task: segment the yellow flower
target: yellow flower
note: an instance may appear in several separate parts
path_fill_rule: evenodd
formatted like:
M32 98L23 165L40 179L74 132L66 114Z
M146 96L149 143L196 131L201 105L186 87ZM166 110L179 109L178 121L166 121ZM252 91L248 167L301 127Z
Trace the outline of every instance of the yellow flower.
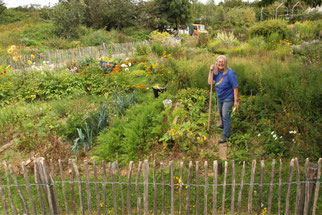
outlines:
M100 204L100 207L103 207L104 203L102 201Z
M12 54L16 56L17 54L17 52L15 52Z
M17 61L18 60L16 56L14 56L13 59L15 61Z
M34 59L36 57L32 54L31 53L31 58Z
M17 47L14 45L12 45L11 48L13 50Z
M30 60L28 60L28 64L31 65L32 63L32 61Z
M11 48L6 51L10 54L13 52L13 48L12 50Z

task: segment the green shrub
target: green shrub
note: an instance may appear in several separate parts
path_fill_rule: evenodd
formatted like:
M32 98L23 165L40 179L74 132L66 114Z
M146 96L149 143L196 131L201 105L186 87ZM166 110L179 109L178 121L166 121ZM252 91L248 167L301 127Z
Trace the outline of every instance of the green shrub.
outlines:
M85 35L81 36L80 39L83 45L88 46L96 46L101 45L104 43L108 44L109 42L110 44L110 38L107 34L106 31L102 30L95 30L91 29L87 31Z
M23 29L20 34L21 36L21 42L28 46L32 45L36 45L38 43L42 43L45 41L50 40L52 37L54 29L53 25L50 23L40 23L42 24L38 24L31 26L29 26Z
M158 43L152 43L151 48L152 52L158 56L160 57L164 55L163 54L165 50L165 48L162 44Z
M31 16L31 14L26 12L19 11L12 9L6 9L8 10L4 10L4 11L0 16L0 24L7 24L16 22L24 20L27 18Z
M250 35L253 37L260 36L264 36L265 38L274 33L276 33L282 36L282 39L286 38L286 37L288 33L287 23L284 21L279 19L276 19L272 20L268 20L258 23L254 25L250 28Z
M321 27L322 29L322 21L320 20L312 22L313 21L306 21L302 23L298 22L297 21L294 25L294 27L292 30L292 34L296 37L298 41L303 41L301 40L308 41L318 39L320 32Z

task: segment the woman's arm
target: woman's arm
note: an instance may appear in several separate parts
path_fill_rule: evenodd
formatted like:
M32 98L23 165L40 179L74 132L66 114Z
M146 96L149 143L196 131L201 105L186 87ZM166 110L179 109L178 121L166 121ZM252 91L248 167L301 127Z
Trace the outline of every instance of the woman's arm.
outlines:
M213 71L215 67L215 66L216 65L212 64L209 71L208 82L209 85L214 84L213 77Z
M239 108L238 95L238 87L237 87L235 88L234 89L234 106L238 109Z

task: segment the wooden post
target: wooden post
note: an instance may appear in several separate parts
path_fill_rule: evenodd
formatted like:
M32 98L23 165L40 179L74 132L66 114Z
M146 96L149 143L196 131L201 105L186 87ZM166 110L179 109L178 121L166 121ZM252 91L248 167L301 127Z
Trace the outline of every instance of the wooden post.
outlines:
M305 185L305 189L304 210L304 215L308 215L310 214L311 206L313 199L314 183L310 183L313 182L314 182L318 174L318 166L312 163L310 163L309 158L306 159L305 168L305 177L306 181Z
M51 170L51 174L49 175L52 183L53 185L52 189L53 189L54 204L56 209L55 210L58 215L60 215L60 210L61 212L60 208L57 194L57 188L55 178L54 167L52 159L50 159Z
M87 199L88 215L91 215L91 194L89 181L89 177L88 162L85 160L84 159L84 163L86 178L86 183Z
M42 159L40 160L40 164L42 171L42 173L44 177L44 181L46 184L46 190L48 199L49 207L51 214L55 215L56 213L57 215L57 209L55 201L53 197L53 192L50 186L51 185L49 180L49 176L46 165L44 159Z
M153 204L155 206L153 206L154 208L153 213L154 211L154 215L157 215L157 193L156 178L156 162L154 159L153 164L153 179L154 195L154 200Z
M213 215L216 215L217 213L217 189L218 183L217 185L218 177L218 163L216 159L213 163L214 176L213 181L214 186L213 187Z
M260 179L259 188L258 201L257 214L260 215L261 215L262 209L262 201L263 185L264 181L265 165L264 160L261 160L261 164Z
M204 215L207 215L208 214L207 210L208 200L207 196L208 198L208 162L206 161L204 162L205 180L204 195Z
M98 189L98 185L97 174L96 163L94 159L93 165L94 179L95 190L96 196L96 211L98 215L100 214L100 194Z
M47 214L46 213L44 204L43 197L41 193L41 188L39 184L40 184L38 165L37 162L39 161L34 160L34 175L36 186L38 196L42 212L43 215Z
M189 206L190 202L190 196L191 186L192 170L192 161L190 161L189 164L188 180L187 184L188 188L187 189L186 204L186 215L189 215L190 210Z
M13 202L11 190L11 186L9 185L11 185L8 171L7 163L5 162L4 161L5 173L6 171L7 182L8 194L9 200L13 214L16 215L17 215L17 211L15 206Z
M314 199L312 214L313 215L317 214L316 213L316 210L318 198L320 185L321 170L321 166L322 160L321 157L318 162L317 172L316 183Z
M286 196L285 214L286 215L290 214L289 213L289 199L291 190L291 186L293 174L294 164L294 159L292 159L290 163L289 176L287 191Z
M24 162L22 162L21 165L22 168L25 181L28 195L31 205L32 213L35 215L37 215L37 212L35 206L34 200L30 186L29 178L27 172L26 168L25 167ZM1 178L0 180L0 189L1 189L2 189L1 184ZM5 210L7 210L7 206L5 204ZM0 191L1 194L1 190Z
M161 176L162 192L162 212L161 214L165 215L165 190L164 175L163 163L161 161L160 166Z
M270 215L271 213L272 203L273 187L274 178L275 166L275 159L273 159L271 167L271 171L270 180L269 191L268 202L267 215Z
M256 167L256 160L253 160L252 165L251 173L250 184L249 190L248 201L248 214L251 215L252 213L252 199L253 191L254 183L254 179Z
M77 211L75 199L74 181L72 167L72 163L70 159L68 162L69 169L70 183L71 198L72 202L73 214L76 215L77 215Z
M170 179L170 185L171 189L170 198L171 203L169 204L171 205L170 212L171 215L174 215L174 185L173 170L173 162L172 159L169 163Z
M128 177L127 192L127 209L128 215L131 215L131 192L130 194L131 186L131 178L133 165L133 161L130 161L129 168Z
M241 178L240 187L238 195L238 214L241 214L241 204L242 194L244 182L245 168L245 161L243 161L242 171L241 174Z
M280 215L281 209L281 199L282 183L282 161L280 158L280 162L279 175L279 183L278 198L278 215Z
M299 210L301 194L301 190L300 173L298 160L299 159L295 158L295 163L296 173L297 189L296 197L295 208L295 213L296 215L299 214Z
M16 186L19 197L23 208L23 213L25 214L29 214L29 209L28 209L26 201L23 195L17 180L16 176L13 171L10 164L9 163L8 167L11 175L13 179Z
M148 215L149 214L148 199L148 183L149 177L148 179L149 175L149 165L148 160L145 160L144 163L144 215Z
M141 204L140 189L139 190L140 175L142 166L142 162L140 160L138 167L137 175L136 184L136 190L137 202L137 206L138 212L137 210L138 215L140 212Z
M233 159L232 164L232 190L231 203L230 214L233 215L234 215L234 210L235 194L235 188L236 184L235 175L236 174L235 171L235 163Z
M199 213L199 191L200 193L199 184L199 161L196 161L196 214L198 215Z
M76 160L72 160L72 165L73 163L74 170L76 174L76 176L78 180L79 197L80 208L82 215L85 215L84 205L83 198L82 190L81 179L77 165L75 161Z
M65 205L65 210L66 214L69 214L68 201L67 203L66 191L64 178L62 164L60 158L58 161L59 165L60 173L62 184L63 197Z
M116 161L116 167L117 171L118 179L120 185L121 199L122 214L125 214L124 199L123 187L121 178L120 171L118 163L118 161Z
M225 165L224 176L223 193L222 200L222 213L220 214L224 215L225 213L225 197L226 189L227 175L228 163L229 162L225 161Z
M179 186L179 214L181 215L182 213L182 195L183 179L183 163L181 160L180 165L180 171Z
M118 209L117 204L116 197L115 184L114 175L110 161L108 165L108 166L110 174L112 185L113 202L114 210L114 214L117 215L117 207Z
M0 174L0 194L2 201L2 203L4 210L5 215L9 215L8 213L8 209L5 196L2 183L1 178L1 171Z
M102 162L101 166L102 164L103 176L103 182L102 186L103 194L103 211L104 215L107 215L107 208L106 204L107 206L106 193L106 189L107 179L106 166L104 161L102 161Z

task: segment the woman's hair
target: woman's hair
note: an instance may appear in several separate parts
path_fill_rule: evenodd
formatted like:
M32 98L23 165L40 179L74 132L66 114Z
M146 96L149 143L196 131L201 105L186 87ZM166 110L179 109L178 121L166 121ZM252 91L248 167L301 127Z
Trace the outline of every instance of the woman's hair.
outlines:
M225 65L223 74L226 75L228 72L228 65L226 57L223 55L219 55L216 59L215 67L214 71L215 75L218 75L219 74L219 70L217 66L217 63L220 58L222 58L224 61L224 65Z

